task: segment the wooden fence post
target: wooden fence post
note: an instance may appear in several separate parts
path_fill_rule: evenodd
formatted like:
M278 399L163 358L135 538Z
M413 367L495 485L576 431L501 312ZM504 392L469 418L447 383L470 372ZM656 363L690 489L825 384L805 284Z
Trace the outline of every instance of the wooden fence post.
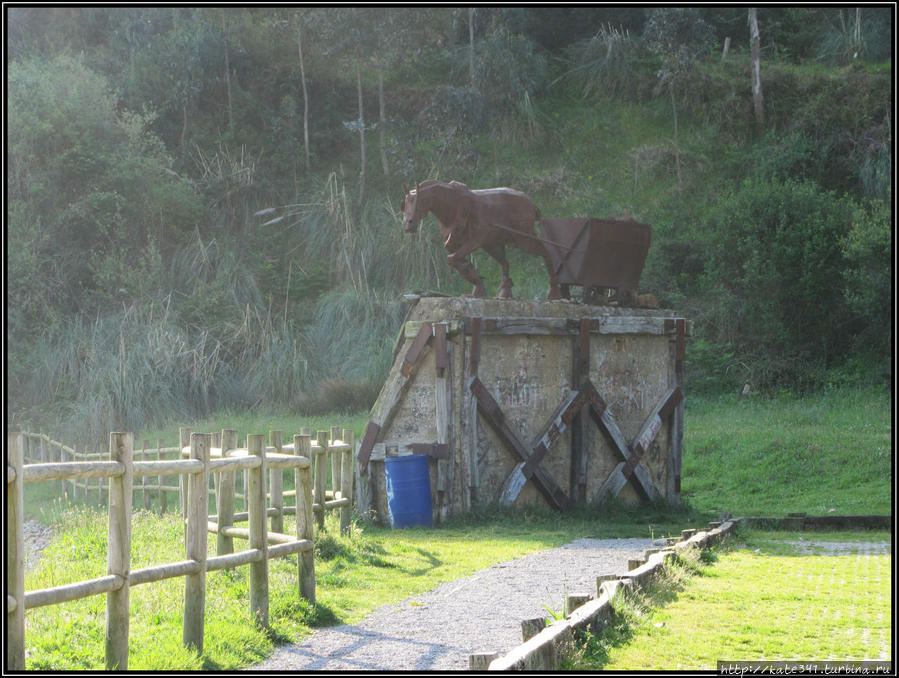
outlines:
M316 523L319 529L324 529L324 521L325 513L327 469L328 461L328 431L319 431L317 435L317 440L318 448L314 450L315 462L315 478L314 499L315 503L318 507L315 511Z
M73 481L73 491L72 495L73 499L77 501L79 497L80 493L80 484L81 480L76 477ZM76 461L81 460L81 456L78 451L79 446L73 443L74 457ZM84 449L82 445L82 450Z
M141 505L144 510L149 509L149 496L147 488L148 481L146 476L141 476ZM145 439L142 442L140 457L140 461L147 461L147 449L150 445L150 441Z
M165 476L162 475L158 476L160 513L161 515L165 513L167 509L167 492L163 489ZM157 461L161 461L163 459L161 450L163 446L163 440L158 438L157 441L157 450L156 457Z
M186 492L186 479L185 474L179 474L179 499L182 516L182 520L186 520L187 516L187 512L186 505L187 501ZM190 444L190 437L193 432L191 428L181 427L179 430L179 449L176 459L183 459L182 449Z
M341 472L342 456L340 452L330 451L329 455L331 471L331 482L332 498L336 500L338 491L342 488L341 479ZM339 427L333 426L330 431L330 439L332 443L341 438L341 432Z
M270 497L270 505L279 512L271 517L271 532L283 533L283 511L284 507L283 492L283 469L279 468L272 468L270 471L270 481L269 485ZM275 448L275 452L280 454L282 452L283 434L281 431L270 431L269 437L271 446Z
M219 474L219 481L216 507L218 518L219 531L217 535L217 555L223 555L233 553L233 538L222 534L221 528L225 526L232 526L235 509L235 477L236 471L224 471ZM236 430L224 429L221 434L221 441L222 459L227 458L227 452L237 447L238 435Z
M108 574L120 576L123 580L120 588L107 592L106 605L105 657L107 670L126 671L128 661L130 588L129 584L130 566L132 496L133 486L133 433L110 433L109 452L110 460L122 463L124 467L123 474L109 478L108 505Z
M211 434L191 433L190 438L190 458L203 462L203 470L187 475L187 498L185 504L187 510L186 533L186 558L200 563L200 568L196 573L185 575L185 601L183 631L183 645L199 653L203 652L206 575L208 515L209 455L211 444Z
M306 456L310 461L308 468L295 468L296 509L297 531L298 539L307 539L312 541L314 536L313 516L311 439L309 434L294 436L294 453L299 456ZM315 604L315 580L313 551L309 550L298 553L298 563L300 595L311 603Z
M260 457L260 466L249 470L247 503L249 524L249 548L261 550L263 558L250 563L250 606L251 614L258 625L266 629L269 623L268 588L267 527L267 517L265 484L266 470L264 449L265 435L247 435L248 456Z
M24 574L25 564L23 499L24 481L23 465L25 438L21 433L10 433L7 437L8 442L7 453L8 474L7 479L7 568L6 576L7 590L7 635L6 671L25 671L25 645L24 641L25 623L25 597Z
M353 506L353 484L354 474L353 469L354 447L354 432L350 429L343 429L342 436L342 441L350 447L342 453L341 488L341 497L348 500L349 503L341 507L341 515L340 519L341 527L341 533L345 534L349 533L352 518Z

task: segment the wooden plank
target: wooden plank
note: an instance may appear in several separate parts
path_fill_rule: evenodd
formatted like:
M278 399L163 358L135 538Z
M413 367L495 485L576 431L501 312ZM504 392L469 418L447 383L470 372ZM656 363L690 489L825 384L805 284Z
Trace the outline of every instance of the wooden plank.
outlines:
M220 526L230 526L234 523L236 471L220 471L218 490L216 498L216 508L218 515L218 522ZM236 430L224 429L221 433L221 446L222 456L226 455L230 450L236 448L238 441L238 434ZM233 539L223 534L219 534L217 538L217 555L223 555L233 553Z
M179 577L199 573L203 566L200 562L192 560L186 560L179 562L153 566L132 571L129 576L129 585L133 587L139 585L171 578Z
M591 406L591 411L598 420L600 427L611 441L614 447L626 462L620 466L612 473L620 472L625 481L632 475L636 477L638 484L638 488L651 502L660 499L661 495L655 486L650 475L638 462L643 451L648 448L637 447L633 449L627 442L608 410L605 402L596 390L589 380L584 387ZM649 443L659 431L652 419L658 415L656 411L648 418L641 435L648 436L652 433ZM658 411L678 396L672 391L665 395L657 406ZM598 496L602 495L606 484L604 484ZM623 484L616 491L620 491ZM619 479L614 480L618 483Z
M108 526L107 575L122 578L122 586L108 592L106 600L105 665L107 670L126 671L128 662L130 593L128 578L130 570L131 536L131 521L133 494L132 460L133 456L133 433L110 433L109 449L110 459L124 466L123 473L110 479L108 497Z
M250 614L255 623L260 627L265 628L269 627L269 596L268 585L267 534L265 478L266 470L263 449L265 442L264 435L247 435L248 454L259 457L263 461L258 468L249 471L247 501L249 524L249 548L260 550L263 554L263 559L250 564L249 588L250 592ZM319 432L319 443L322 444L322 432ZM317 463L321 463L323 456L319 456Z
M188 476L186 485L187 495L185 506L187 514L186 531L186 559L198 562L200 566L199 571L185 576L185 601L183 625L183 645L187 648L192 648L199 653L203 652L206 587L208 492L209 482L208 476L209 450L211 446L211 434L190 433L190 450L191 458L202 463L203 471Z
M283 515L282 511L284 506L283 487L283 468L272 465L270 459L266 459L269 472L269 494L270 498L269 502L272 508L277 509L277 513L271 517L270 528L272 532L279 533L283 533ZM280 454L282 449L283 437L283 432L272 430L269 433L269 439L270 445L276 449L276 454Z
M313 541L314 531L313 498L312 492L313 484L311 466L302 468L298 467L295 471L297 539ZM314 605L316 593L313 552L307 551L298 556L298 574L300 595ZM307 434L294 436L294 451L296 455L311 456L311 437Z
M360 470L360 474L364 476L368 474L368 463L371 457L376 440L381 428L376 422L370 421L366 429L361 442L357 459Z
M62 463L52 462L24 465L23 470L23 481L27 483L68 478L102 478L120 476L124 471L124 467L121 463L114 461L96 461L94 462L70 462Z
M347 503L340 509L340 529L342 534L348 534L351 526L353 489L353 452L354 434L351 429L343 429L341 436L343 440L349 444L350 449L338 452L340 456L341 468L340 497Z
M529 458L513 470L503 487L501 495L501 503L507 506L514 502L524 485L524 481L533 476L538 465L547 454L554 443L568 427L571 421L584 404L585 399L578 391L571 391L568 396L557 409L542 433L534 441ZM521 481L516 477L520 475Z
M625 461L618 464L600 488L596 496L596 502L601 503L612 497L616 497L627 483L628 479L623 472Z
M469 376L473 377L477 375L478 371L481 353L481 329L482 321L480 317L470 318L471 336L471 345L469 355Z
M445 330L445 324L435 324L435 359L436 371L434 383L435 403L435 423L437 431L437 440L435 444L445 448L446 454L437 460L437 517L441 521L447 516L447 492L449 459L448 430L450 415L448 407L448 354Z
M108 575L97 578L49 588L30 591L24 594L24 610L48 605L61 603L110 592L120 588L125 584L125 578L119 575Z
M442 376L444 371L448 366L447 343L447 323L436 323L433 326L434 336L435 366L439 375Z
M430 341L433 335L433 326L428 322L423 322L421 327L415 339L406 354L400 372L408 379L411 375L418 360L421 356L425 348Z
M507 478L501 489L499 504L506 507L510 506L516 500L528 479L524 474L523 469L526 463L522 461L517 464Z
M528 462L532 454L522 444L506 422L503 414L498 404L480 380L475 377L472 381L470 388L478 404L478 409L491 425L504 444L518 456L521 461ZM533 476L537 488L552 507L558 510L567 510L570 506L570 501L545 470L538 466L533 469Z
M231 569L240 566L260 561L264 556L263 552L257 549L253 549L220 556L216 556L208 559L206 565L207 572L216 571L224 569Z
M21 433L7 433L7 446L8 482L7 491L6 576L7 596L12 596L16 603L15 607L7 612L6 645L6 669L10 671L25 671L25 611L26 607L25 580L24 503L24 476L23 468L26 439Z

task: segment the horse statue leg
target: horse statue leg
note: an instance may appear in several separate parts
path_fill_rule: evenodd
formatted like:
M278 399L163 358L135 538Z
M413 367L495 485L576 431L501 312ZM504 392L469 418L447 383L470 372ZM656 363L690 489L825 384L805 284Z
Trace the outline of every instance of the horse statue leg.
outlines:
M550 287L546 297L547 300L554 300L561 299L562 295L558 278L550 256L543 243L538 237L528 235L528 237L521 237L515 240L515 246L525 252L539 256L543 259L549 278Z
M476 268L467 258L470 253L476 249L479 245L470 241L464 244L460 249L448 255L447 262L466 280L475 285L471 295L476 298L486 298L486 290L483 279L480 275Z
M509 264L505 254L505 248L503 244L495 244L490 246L484 246L483 249L500 264L502 273L502 281L499 293L497 298L504 299L513 299L512 290L513 283L509 275Z

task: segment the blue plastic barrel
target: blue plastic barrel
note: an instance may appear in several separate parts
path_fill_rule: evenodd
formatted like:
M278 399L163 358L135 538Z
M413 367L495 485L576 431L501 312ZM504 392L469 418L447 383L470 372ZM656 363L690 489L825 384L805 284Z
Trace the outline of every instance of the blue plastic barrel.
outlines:
M385 473L387 498L392 528L420 526L432 527L431 493L428 460L428 455L409 455L398 457L389 457L385 459Z

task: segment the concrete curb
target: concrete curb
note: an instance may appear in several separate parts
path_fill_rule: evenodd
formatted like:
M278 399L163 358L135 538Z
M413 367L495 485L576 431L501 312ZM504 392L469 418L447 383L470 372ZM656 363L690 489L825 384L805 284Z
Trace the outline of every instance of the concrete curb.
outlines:
M494 658L493 654L471 655L470 668L474 670L486 668L490 671L547 671L556 670L560 660L574 640L576 632L588 630L595 632L601 631L611 620L614 613L614 597L623 588L638 590L647 586L678 553L692 549L704 549L720 542L732 532L743 519L735 519L722 523L711 523L708 531L684 530L681 540L667 548L650 553L643 564L632 563L635 567L613 579L603 575L598 578L596 596L569 613L566 618L555 621L519 646L502 656Z

